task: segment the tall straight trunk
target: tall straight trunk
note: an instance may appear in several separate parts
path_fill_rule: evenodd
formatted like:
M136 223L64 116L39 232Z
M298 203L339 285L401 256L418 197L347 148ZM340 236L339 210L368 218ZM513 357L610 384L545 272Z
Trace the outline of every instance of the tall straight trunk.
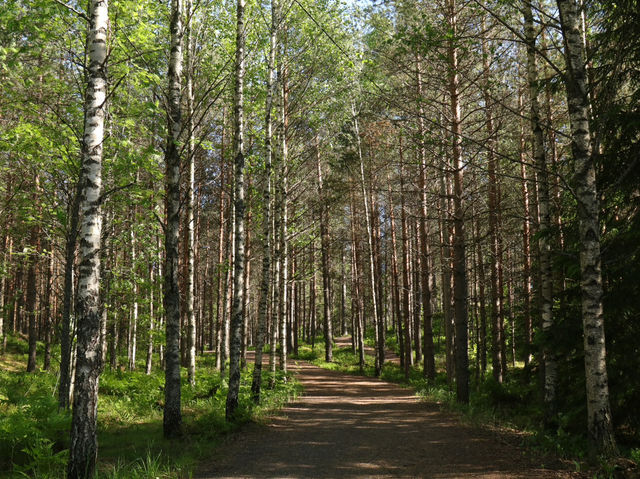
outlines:
M423 315L423 341L424 363L423 373L425 378L429 380L434 380L436 375L435 362L435 350L433 340L433 330L432 321L433 313L431 304L432 294L432 285L430 271L431 252L429 242L428 213L427 170L427 159L425 141L426 130L424 121L425 113L422 100L423 91L422 74L422 59L417 57L417 73L416 80L418 104L419 153L420 175L419 185L420 191L420 214L419 223L421 266L422 307Z
M310 293L309 307L310 311L310 330L312 350L315 349L315 344L317 324L316 323L317 316L316 305L316 275L315 252L315 242L312 240L310 244L309 253L309 262L312 273L311 280L309 285Z
M280 87L280 149L281 159L280 163L281 173L279 178L281 207L280 230L280 255L281 263L279 283L280 287L280 296L278 300L280 305L278 322L280 338L279 365L281 371L287 373L287 355L288 337L287 316L289 298L288 293L288 256L289 252L287 239L288 231L288 162L288 145L287 141L288 113L287 71L284 65L284 53L286 48L282 41L279 67Z
M350 196L351 218L352 262L353 289L355 298L355 307L357 316L356 323L357 327L355 333L357 336L357 344L359 363L359 368L361 375L364 371L365 363L363 310L362 288L360 286L360 272L359 243L356 229L355 218L357 217L356 210L356 204L353 191L351 191Z
M224 299L224 282L222 277L224 273L223 263L224 261L225 239L224 216L225 211L224 192L224 155L221 156L221 183L219 205L219 219L220 221L218 233L218 258L216 272L216 320L215 343L211 348L215 350L216 358L216 370L222 370L222 331L223 323L222 319L223 315Z
M332 326L330 295L330 272L329 249L328 214L324 189L321 159L317 136L315 144L317 172L320 225L321 247L322 267L323 289L323 307L324 329L325 355L325 361L330 362L333 360L333 349Z
M181 14L182 10L182 0L172 0L170 28L171 40L171 51L168 72L168 133L165 156L166 208L164 285L164 305L166 321L165 388L165 402L163 422L164 437L174 437L181 434L182 419L181 412L180 355L181 318L180 309L179 272L180 179L180 134L182 129L181 86L183 54L183 30Z
M31 228L29 240L29 245L30 251L27 258L27 271L25 311L28 317L28 355L27 372L35 372L37 369L37 360L36 355L38 334L37 321L38 317L37 304L37 288L38 258L40 251L40 227L36 222ZM35 186L36 196L40 191L39 175L36 174L35 181Z
M373 235L370 216L370 211L365 179L364 164L359 130L357 116L356 118L354 109L354 123L360 170L360 181L363 198L364 212L366 222L367 236L369 251L370 282L374 315L375 345L375 372L376 376L380 376L384 359L384 345L381 345L381 340L378 327L378 320L379 316L378 311L380 306L377 299L375 277L375 253L373 247Z
M135 370L136 366L137 340L137 330L139 310L138 297L138 286L136 262L137 261L136 242L133 227L131 228L131 276L133 280L133 304L130 318L129 331L130 339L129 344L128 367L130 371ZM135 210L134 208L133 218L135 222Z
M145 366L145 371L146 375L150 375L152 370L154 344L155 312L155 307L154 300L155 302L154 291L155 284L154 261L149 261L148 273L149 283L149 316L148 337L147 352Z
M55 271L55 256L53 250L53 243L50 243L50 250L48 253L49 258L47 272L45 280L43 321L45 348L44 353L43 370L47 371L50 369L51 359L51 351L52 327L55 311L53 306L54 298L52 297L52 293ZM101 358L104 364L104 354Z
M191 24L193 20L193 9L191 0L186 0L186 14L187 22L185 26L186 53L185 57L186 63L186 89L187 139L186 150L189 174L186 184L187 188L186 221L186 240L185 250L187 257L186 297L185 299L187 327L187 349L188 381L191 386L195 386L196 354L196 320L194 310L195 288L195 220L194 216L195 202L195 174L193 104L194 100L193 85L193 49L194 45Z
M392 310L397 322L397 334L400 356L400 365L403 369L405 365L404 343L405 339L403 333L401 307L399 280L400 276L398 268L398 253L395 214L395 207L393 203L391 184L390 178L388 184L388 204L390 219L391 245L392 246L391 257L391 266Z
M244 276L243 285L244 289L243 296L243 303L242 308L244 312L244 318L242 326L241 359L241 369L245 370L247 361L247 348L249 331L250 307L251 306L249 293L251 284L250 285L251 271L251 222L250 205L248 208L247 221L246 246L245 255ZM249 189L250 187L250 180L249 182Z
M414 233L411 243L412 247L411 262L413 266L413 310L413 318L415 359L415 363L418 364L422 362L422 347L423 343L421 333L421 315L422 305L420 273L421 267L421 258L419 253L421 247L420 240L419 222L414 220L411 226Z
M557 0L564 41L564 53L567 70L564 76L570 118L573 156L575 164L574 182L575 186L579 221L580 257L583 326L588 424L588 439L593 452L613 456L617 451L612 423L607 374L603 305L602 299L603 293L600 244L599 210L596 180L596 173L592 149L592 134L589 119L591 107L587 89L586 54L581 35L579 7L574 0Z
M341 336L345 336L348 334L346 318L346 299L347 293L346 270L346 264L345 251L344 246L341 246L340 284L340 323L341 327L340 334Z
M538 97L538 87L535 45L535 35L531 2L527 0L524 7L525 32L527 43L527 78L529 91L533 157L537 170L537 182L539 217L539 227L538 242L540 258L540 275L541 279L540 300L542 330L546 337L550 337L553 333L554 324L552 308L553 304L553 279L551 265L551 246L549 241L550 215L549 189L543 130L540 121ZM557 361L553 349L546 340L543 346L545 422L550 425L555 421L556 407Z
M452 244L450 221L450 204L449 197L451 196L449 179L447 170L443 170L439 178L440 194L439 223L440 221L440 251L442 294L442 303L444 327L445 339L445 363L448 383L452 386L454 377L454 366L455 362L454 353L454 333L453 329L452 292L451 244Z
M0 355L4 354L6 347L6 333L5 331L6 325L5 316L6 318L5 303L5 299L7 280L6 282L7 265L8 259L10 256L7 250L10 249L11 239L6 232L3 236L2 245L2 263L0 266L2 273L6 273L0 275Z
M88 64L84 131L82 150L82 176L84 180L80 202L82 217L80 232L80 262L78 282L77 309L78 338L77 345L77 358L67 478L72 479L93 477L97 458L97 419L99 376L102 368L100 349L100 313L99 302L101 233L102 229L101 202L102 178L102 155L104 135L104 123L107 95L107 38L109 21L107 0L90 0L88 15L90 19L87 35Z
M404 182L404 167L401 163L400 178L401 210L402 252L402 311L404 335L404 349L403 353L404 359L404 370L405 378L408 379L409 375L410 367L413 363L411 343L411 330L410 301L409 294L411 287L409 280L409 255L407 217L405 201Z
M498 227L499 201L498 197L497 172L498 160L495 152L496 146L495 129L492 111L492 100L489 90L490 79L489 50L487 39L482 39L483 63L483 90L485 118L485 123L487 135L488 206L491 260L490 270L491 290L491 310L492 348L492 370L494 380L501 384L503 380L503 372L504 352L502 346L504 338L504 314L502 289L499 281L502 265L502 257L500 233Z
M262 229L263 233L262 252L262 273L260 291L260 299L258 309L258 319L255 348L255 363L252 381L252 399L257 404L260 400L262 377L262 359L268 319L268 303L270 298L271 274L271 218L272 212L271 191L273 150L272 137L273 123L272 118L275 81L275 59L277 39L278 13L277 0L271 0L271 11L270 48L269 52L267 76L267 95L265 109L265 161L263 185L263 218Z
M525 143L524 122L521 121L520 130L520 140L519 144L520 152L520 164L522 200L524 209L523 230L523 280L524 306L524 359L525 367L528 367L531 360L531 346L533 337L532 318L531 314L532 304L531 246L531 218L529 194L529 185L527 169L525 159ZM519 109L523 117L523 96L520 91L518 101Z
M83 178L81 174L75 189L73 202L70 208L70 222L65 245L65 262L63 292L63 308L61 322L60 342L61 346L60 375L60 380L58 394L58 404L60 409L69 408L71 382L70 375L71 370L72 322L74 287L74 276L76 249L78 233L80 204L83 186Z
M467 284L465 248L463 193L463 172L461 118L459 98L458 49L455 43L455 37L457 33L457 16L455 0L449 0L449 24L452 35L448 45L449 61L449 91L450 97L452 141L452 161L454 185L453 199L454 205L454 258L453 262L454 290L455 344L456 398L458 402L469 403L468 339L467 294Z
M235 76L234 115L234 175L235 233L234 237L235 249L234 261L232 266L234 270L233 293L233 305L230 332L230 350L229 387L226 404L226 421L234 421L238 404L238 398L240 382L240 359L244 313L243 308L245 248L245 169L244 146L244 84L245 62L245 31L244 20L245 0L237 0L237 6Z

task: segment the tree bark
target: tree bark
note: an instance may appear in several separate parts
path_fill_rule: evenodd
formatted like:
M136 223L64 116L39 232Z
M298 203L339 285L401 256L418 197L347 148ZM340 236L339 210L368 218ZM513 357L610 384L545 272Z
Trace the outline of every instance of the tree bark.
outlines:
M260 292L260 299L258 309L258 320L255 349L255 363L252 381L252 398L255 403L259 403L262 383L262 359L268 319L268 303L270 298L271 274L271 218L272 212L271 191L273 154L272 135L273 123L272 118L275 81L275 59L277 39L278 13L277 0L271 0L271 18L270 41L267 76L267 95L265 109L265 161L263 185L263 218L262 229L263 233L262 252L262 272Z
M235 249L234 261L233 304L230 333L230 350L229 387L226 404L226 421L234 421L238 404L238 398L240 382L240 359L244 313L243 309L245 250L245 169L244 146L244 95L245 51L244 11L245 7L245 0L238 0L236 12L236 47L235 70L234 121L234 173L235 233L234 237Z
M97 458L97 421L99 377L101 370L99 289L100 283L100 256L102 221L101 209L102 167L105 110L107 98L107 60L108 56L107 41L109 19L107 0L90 0L88 12L90 19L87 35L88 64L84 132L82 151L82 191L80 201L82 216L80 232L80 261L76 310L78 321L77 359L67 478L72 479L93 477Z
M570 118L572 142L571 147L575 163L575 172L573 180L575 185L579 222L582 307L588 423L588 438L592 451L606 455L613 455L617 452L610 407L606 358L603 305L603 292L601 264L599 213L598 196L589 117L591 107L587 89L586 54L580 30L579 8L574 0L557 0L564 41L564 53L567 70L564 76Z
M467 294L467 283L465 249L463 196L463 172L461 118L459 99L458 51L454 43L457 32L457 17L455 0L449 0L449 20L452 37L449 42L449 88L453 138L452 155L452 162L454 182L454 262L454 296L456 380L456 398L458 402L469 403L468 339Z
M171 40L171 49L168 72L168 135L165 156L166 174L166 211L167 219L165 231L164 303L166 323L165 386L165 402L163 422L164 437L173 437L181 435L182 424L181 405L180 360L180 333L181 326L179 280L179 235L180 193L180 135L182 128L181 88L183 52L182 0L172 0L170 28Z
M538 192L539 224L538 242L540 258L540 275L541 279L540 298L542 329L545 339L543 346L545 423L549 426L555 424L556 406L557 362L553 348L550 347L548 338L553 334L554 327L553 312L553 279L551 265L551 247L549 239L550 217L549 187L543 130L540 121L538 97L539 90L537 77L535 37L532 6L530 1L526 1L524 10L525 32L527 43L527 78L529 91L533 157L537 170L537 188Z
M325 361L330 362L333 360L333 348L332 325L330 297L330 271L329 248L328 215L323 180L322 167L319 147L318 142L317 136L315 145L317 172L320 225L323 289L323 307L324 331L325 353Z

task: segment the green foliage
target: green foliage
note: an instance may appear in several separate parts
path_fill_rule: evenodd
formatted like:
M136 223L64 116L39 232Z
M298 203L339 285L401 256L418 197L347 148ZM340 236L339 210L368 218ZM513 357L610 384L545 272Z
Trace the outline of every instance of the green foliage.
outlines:
M211 449L224 435L234 431L244 423L254 421L265 421L267 417L301 392L300 384L290 377L285 377L281 371L277 373L275 389L263 388L261 403L256 406L251 399L252 368L242 372L239 415L235 423L226 423L225 416L227 378L213 368L213 356L198 357L198 373L196 387L189 386L183 370L182 399L185 436L179 441L164 440L162 436L162 411L164 399L164 372L158 369L147 375L141 372L103 371L100 382L98 424L98 437L100 450L97 478L132 479L189 477L194 465L202 456L210 454ZM24 341L9 336L7 353L2 357L3 364L14 362L19 365L20 372L0 371L0 471L0 477L60 478L64 476L68 453L70 423L71 419L69 411L58 411L55 374L46 373L30 374L23 372L26 359L21 352L26 346ZM263 372L263 381L268 383L269 373Z
M46 373L30 374L23 372L18 373L1 371L0 376L0 457L0 470L10 470L13 464L20 471L32 471L38 474L44 474L66 462L65 450L68 443L67 437L70 425L70 414L66 411L59 412L55 395L55 376Z

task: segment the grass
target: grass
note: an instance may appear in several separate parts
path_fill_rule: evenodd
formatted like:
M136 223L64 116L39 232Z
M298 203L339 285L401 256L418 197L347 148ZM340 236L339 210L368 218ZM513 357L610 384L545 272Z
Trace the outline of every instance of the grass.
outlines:
M254 405L250 397L251 370L243 372L239 400L238 421L227 424L225 417L227 379L215 370L214 357L207 355L198 358L196 387L189 386L184 375L182 384L183 436L176 440L163 439L162 430L164 372L156 369L148 376L140 371L105 370L101 376L98 417L99 460L96 477L100 479L190 478L195 465L213 450L215 445L246 422L263 422L302 390L295 380L285 380L280 372L274 390L263 386L261 405ZM10 338L6 354L0 356L0 478L64 478L68 455L69 433L71 420L69 411L58 411L56 390L58 376L57 371L26 374L26 344L20 338ZM268 373L264 372L263 385L268 385Z

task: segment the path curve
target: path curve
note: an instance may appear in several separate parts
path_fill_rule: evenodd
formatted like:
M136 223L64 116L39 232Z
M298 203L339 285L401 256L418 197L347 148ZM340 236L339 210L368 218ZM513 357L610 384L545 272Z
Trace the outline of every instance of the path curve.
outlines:
M440 411L436 405L422 402L408 389L372 378L348 375L319 368L307 363L293 361L290 368L304 387L304 395L285 408L268 426L252 424L246 426L215 450L214 455L201 466L195 477L202 479L225 478L415 478L536 478L543 479L576 477L564 471L545 469L520 449L499 440L495 434L462 424L451 415Z

